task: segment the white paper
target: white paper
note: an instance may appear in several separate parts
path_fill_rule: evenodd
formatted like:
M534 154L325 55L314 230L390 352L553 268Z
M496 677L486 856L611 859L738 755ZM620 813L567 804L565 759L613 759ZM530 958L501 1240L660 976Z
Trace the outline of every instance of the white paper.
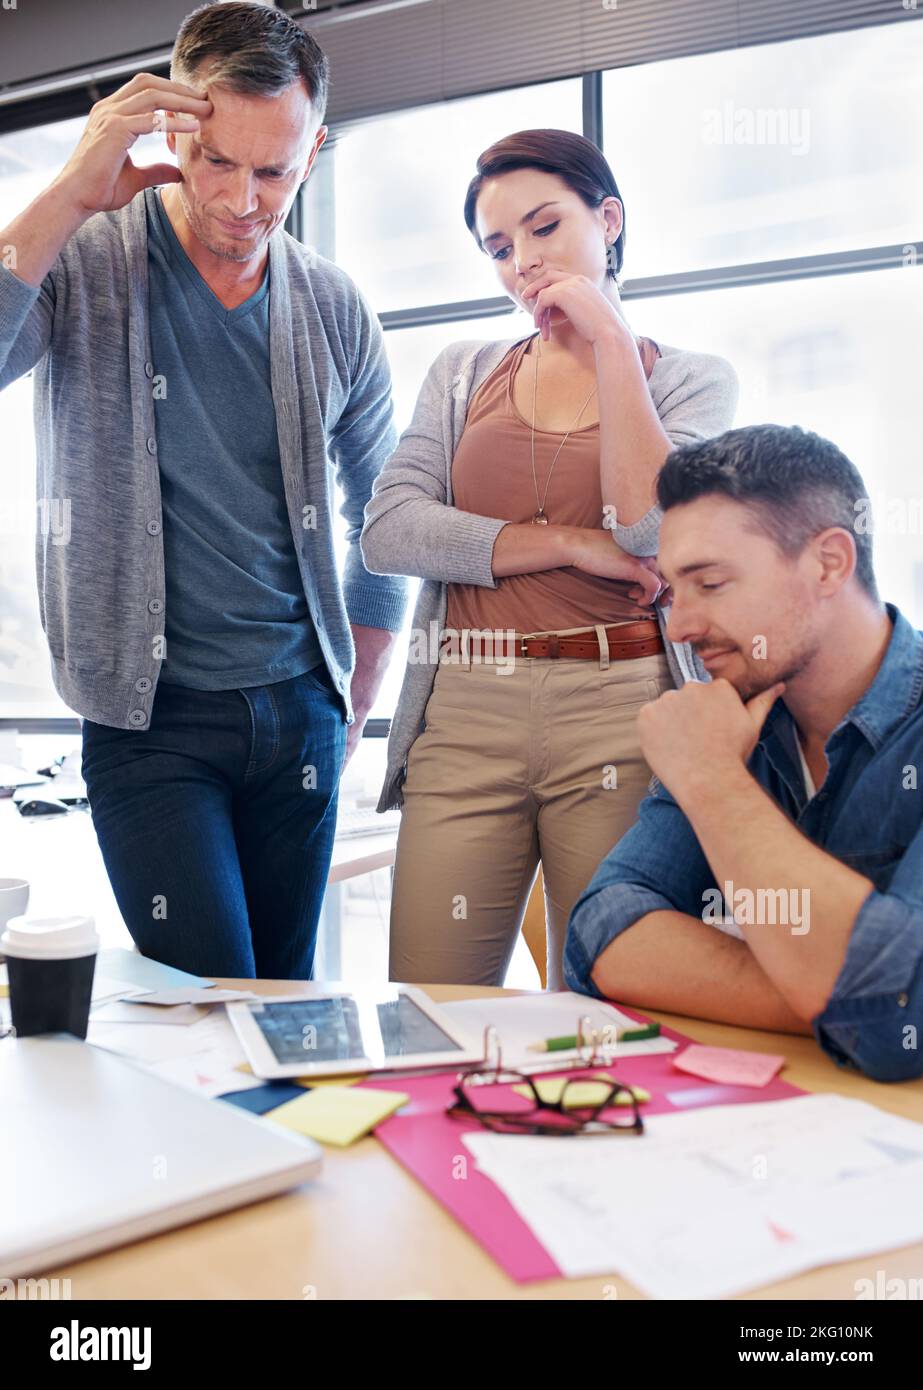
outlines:
M224 1008L207 1012L203 1020L190 1025L97 1023L92 1018L86 1041L132 1057L148 1065L149 1069L187 1088L209 1096L216 1096L228 1091L249 1089L264 1083L260 1079L235 1069L247 1059Z
M96 971L94 975L91 997L91 1004L96 1005L108 1000L133 998L145 994L144 989L116 978L103 975Z
M148 1007L143 997L137 1000L109 1000L94 1009L92 1016L95 1022L137 1024L157 1026L186 1025L198 1022L208 1016L208 1010L193 1004L182 1004L171 1007Z
M209 1006L232 1001L257 999L258 995L251 991L214 988L177 987L169 989L147 992L138 1002L157 1007L170 1007L185 1004Z
M555 1037L576 1035L579 1019L588 1015L594 1028L609 1026L632 1028L643 1026L609 1003L571 992L560 992L512 997L500 997L455 1001L440 1006L480 1042L485 1027L490 1023L497 1029L504 1066L527 1071L546 1071L578 1059L579 1054L574 1050L541 1053L529 1050L529 1045ZM676 1050L677 1044L667 1038L657 1037L636 1042L620 1042L606 1054L616 1060L621 1057L668 1053Z
M203 1024L182 1025L109 1023L97 1020L91 1014L86 1039L91 1044L128 1056L145 1063L151 1063L201 1050L195 1030L201 1028Z
M252 1089L265 1084L261 1079L246 1073L238 1072L217 1054L205 1053L176 1057L153 1064L147 1069L187 1089L210 1098L214 1098L230 1092Z
M186 1053L154 1063L149 1069L197 1093L213 1097L232 1091L246 1090L265 1084L261 1079L236 1069L247 1058L225 1010L209 1012L204 1022L183 1030L196 1043L196 1050L189 1049Z
M475 1132L463 1136L478 1165L499 1186L567 1277L618 1273L652 1297L716 1299L765 1285L819 1265L859 1257L923 1240L923 1125L890 1115L867 1103L834 1095L809 1095L777 1101L718 1107L647 1118L645 1134L576 1138L511 1137Z

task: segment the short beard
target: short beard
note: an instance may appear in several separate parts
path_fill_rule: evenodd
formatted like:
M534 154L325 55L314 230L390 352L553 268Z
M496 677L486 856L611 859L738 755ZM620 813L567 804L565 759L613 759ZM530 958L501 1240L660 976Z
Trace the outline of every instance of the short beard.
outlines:
M768 678L764 676L747 682L746 686L738 689L741 699L746 702L778 683L784 682L787 686L810 667L817 652L817 645L805 649L791 659L788 665Z
M206 240L193 216L183 185L179 183L178 191L186 219L197 238L212 254L234 263L243 263L253 258L260 249L261 243L247 251L236 252L232 249L221 245L215 245Z

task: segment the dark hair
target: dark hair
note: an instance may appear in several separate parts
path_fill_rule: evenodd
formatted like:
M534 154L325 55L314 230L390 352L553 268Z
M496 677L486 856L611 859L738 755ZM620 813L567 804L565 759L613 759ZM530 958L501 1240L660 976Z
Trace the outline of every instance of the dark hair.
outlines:
M615 196L622 204L623 224L614 246L614 269L610 263L606 274L614 280L622 267L625 239L625 214L624 203L608 162L595 144L581 135L558 129L535 129L517 132L494 143L477 158L477 173L470 183L465 197L464 212L465 221L480 250L485 250L475 227L476 204L485 180L505 173L524 168L535 168L557 175L591 208L597 208L606 197Z
M183 21L174 44L170 78L192 84L202 61L208 60L208 80L242 94L276 96L301 78L307 87L319 123L324 119L329 87L329 62L315 40L282 10L263 4L232 0L228 3L204 4L190 13Z
M679 447L668 456L657 478L657 499L663 511L714 493L740 502L750 510L780 550L790 558L800 554L810 540L828 527L841 527L853 533L857 550L856 579L869 596L877 601L879 597L873 569L870 506L863 480L854 464L830 441L800 427L765 424L733 429L711 439Z

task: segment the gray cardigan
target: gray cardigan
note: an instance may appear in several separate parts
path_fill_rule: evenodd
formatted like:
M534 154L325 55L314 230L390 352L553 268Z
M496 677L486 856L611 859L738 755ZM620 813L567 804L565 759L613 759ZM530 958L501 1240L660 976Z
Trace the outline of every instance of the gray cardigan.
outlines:
M80 715L108 726L147 731L162 663L159 640L164 630L164 553L154 400L157 372L150 346L147 228L143 191L117 212L94 214L66 243L40 288L27 284L0 260L0 389L33 369L39 524L36 552L41 617L51 651L53 682L64 701ZM284 489L299 571L319 641L349 723L354 721L349 694L354 652L350 623L400 630L407 602L406 579L369 575L357 544L374 477L397 444L391 401L391 379L379 320L347 273L279 229L269 238L271 387L276 413ZM341 580L334 545L335 499L331 482L332 462L342 489L348 551ZM168 389L195 390L195 383L179 382ZM230 499L215 497L215 507L227 507Z
M375 573L416 575L423 578L412 624L428 659L408 663L390 733L386 777L377 808L381 812L402 804L401 789L408 751L424 726L424 711L433 686L438 660L438 637L445 620L448 582L498 587L492 572L492 546L506 521L462 511L452 505L451 464L464 427L468 402L478 387L520 338L495 342L464 340L451 344L436 357L422 385L411 423L401 436L398 447L376 479L359 542L367 569ZM731 426L738 398L738 379L732 365L718 356L682 350L660 343L662 356L655 361L648 386L664 430L676 446L717 435ZM661 512L656 505L631 526L614 525L613 538L626 551L639 557L656 555ZM665 643L673 680L708 679L708 674L688 644ZM666 618L658 607L658 617L663 630Z

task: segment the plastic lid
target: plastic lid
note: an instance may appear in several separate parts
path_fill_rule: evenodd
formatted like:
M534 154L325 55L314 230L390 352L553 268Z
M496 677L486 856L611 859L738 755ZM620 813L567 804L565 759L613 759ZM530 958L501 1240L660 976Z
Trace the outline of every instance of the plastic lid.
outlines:
M13 957L35 959L65 959L85 956L97 951L99 944L94 918L80 915L44 918L19 916L10 919L0 940L0 953Z

